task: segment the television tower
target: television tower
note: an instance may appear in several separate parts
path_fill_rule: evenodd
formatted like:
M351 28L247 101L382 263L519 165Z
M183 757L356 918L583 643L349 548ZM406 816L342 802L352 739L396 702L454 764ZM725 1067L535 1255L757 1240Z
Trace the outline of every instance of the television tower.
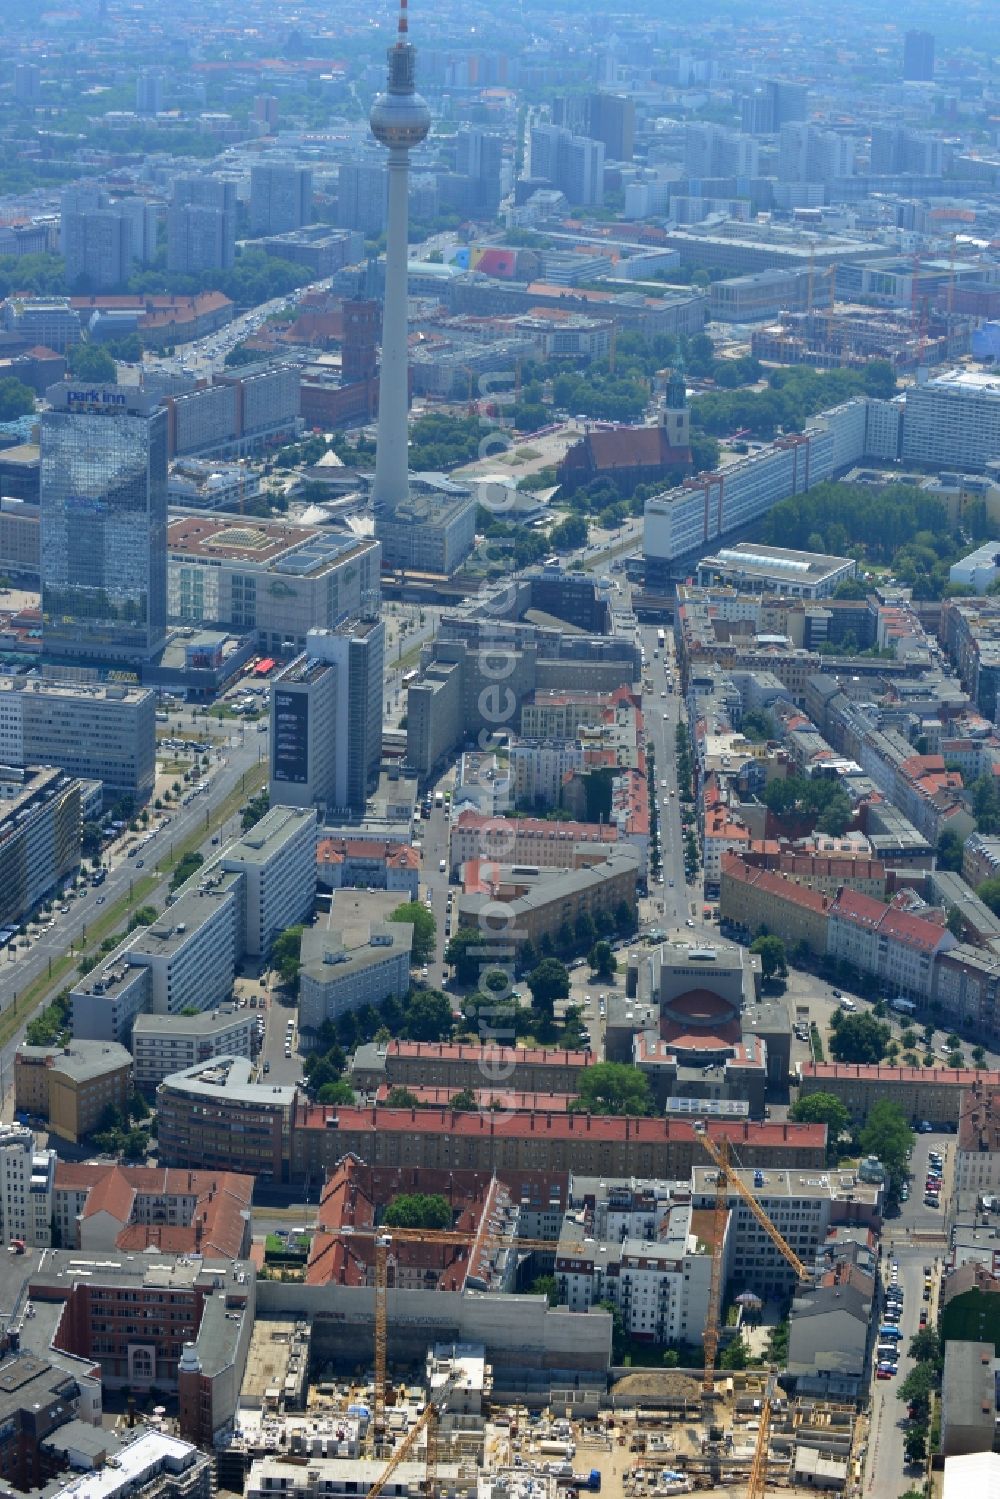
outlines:
M432 124L428 105L415 90L415 50L408 40L407 0L400 0L397 41L388 50L387 90L373 102L369 124L376 139L388 148L388 207L376 461L372 498L375 505L393 509L408 497L408 357L407 336L408 178L410 149L424 141Z

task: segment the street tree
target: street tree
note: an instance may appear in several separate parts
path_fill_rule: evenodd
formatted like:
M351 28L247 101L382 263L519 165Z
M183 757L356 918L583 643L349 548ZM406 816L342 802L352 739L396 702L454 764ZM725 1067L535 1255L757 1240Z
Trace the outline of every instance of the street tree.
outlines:
M789 1117L796 1122L826 1124L828 1132L827 1148L831 1159L836 1159L838 1138L849 1130L850 1120L849 1112L840 1099L830 1093L816 1092L799 1098L789 1111Z
M762 976L766 979L787 976L787 962L784 942L778 936L762 934L751 943L750 952L761 957Z
M394 922L407 923L413 925L413 935L411 951L411 959L414 964L425 964L434 956L436 924L433 914L417 900L400 904L390 915L388 919Z
M544 958L528 976L527 984L532 996L533 1006L535 1010L551 1019L556 1001L568 998L570 991L569 975L565 965L555 958Z
M890 1026L867 1013L844 1014L831 1037L829 1050L836 1061L850 1063L876 1064L883 1058L891 1036Z
M883 1099L872 1106L860 1137L861 1147L865 1154L877 1156L895 1183L900 1185L907 1175L908 1159L914 1143L914 1135L902 1111L893 1100Z
M653 1102L647 1077L628 1064L604 1062L585 1069L578 1082L578 1097L570 1106L573 1111L604 1115L649 1115L653 1110Z

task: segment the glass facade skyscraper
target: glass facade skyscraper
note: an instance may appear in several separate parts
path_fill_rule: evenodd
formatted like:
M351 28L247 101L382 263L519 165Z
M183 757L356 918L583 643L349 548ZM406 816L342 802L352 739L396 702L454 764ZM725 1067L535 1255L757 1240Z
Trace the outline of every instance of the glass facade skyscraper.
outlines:
M162 648L166 637L167 420L155 397L138 389L108 385L85 386L64 383L47 392L53 408L42 416L40 539L44 658L86 665L142 666Z

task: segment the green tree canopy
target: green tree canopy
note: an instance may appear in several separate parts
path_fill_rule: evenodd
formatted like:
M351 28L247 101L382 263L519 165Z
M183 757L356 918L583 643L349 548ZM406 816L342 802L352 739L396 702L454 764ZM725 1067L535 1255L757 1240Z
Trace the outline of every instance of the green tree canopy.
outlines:
M336 1080L323 1084L317 1091L317 1100L320 1104L333 1105L352 1105L355 1101L354 1089L344 1080Z
M33 412L35 408L35 398L32 389L16 378L8 377L0 379L0 421L10 421Z
M404 1009L403 1032L408 1039L420 1041L442 1041L450 1038L455 1024L449 997L440 990L431 988L418 988L411 992Z
M171 876L170 883L170 891L176 891L204 864L204 856L195 849L185 854L177 864Z
M453 934L448 943L445 952L445 961L455 966L457 980L464 985L477 983L484 961L489 959L488 946L480 932L474 928L458 928Z
M851 821L852 809L848 795L835 781L821 777L792 776L770 780L764 790L762 799L771 812L778 817L816 818L817 830L834 836L841 836Z
M781 938L773 935L761 935L750 944L750 952L759 955L761 959L762 976L766 979L773 977L784 977L788 974L785 947Z
M401 903L391 914L389 920L402 923L410 923L413 927L413 937L411 951L411 959L414 964L425 964L434 956L436 932L436 923L433 914L421 903L417 901Z
M387 1227L436 1229L441 1230L450 1228L452 1221L452 1211L446 1198L440 1194L417 1193L396 1195L386 1208L383 1221Z
M570 991L569 975L565 966L555 958L544 958L528 976L527 983L532 996L533 1006L537 1011L551 1018L557 1000L568 998Z
M241 814L241 828L243 832L248 831L260 821L269 809L269 792L265 789L249 800L244 807Z
M613 977L617 969L617 961L610 943L606 941L599 941L593 945L588 955L588 962L592 971L599 977L609 979Z
M962 867L963 842L953 830L945 830L939 837L937 845L937 868L952 872L960 872Z
M864 1152L878 1157L894 1182L898 1185L907 1178L908 1160L914 1142L914 1134L897 1103L883 1098L872 1107L860 1136L861 1147Z
M629 1065L622 1063L604 1062L585 1069L578 1082L578 1098L570 1105L574 1111L605 1115L650 1115L654 1107L647 1077Z
M278 972L282 984L293 989L297 984L301 959L301 942L304 929L303 925L299 924L290 927L281 932L272 945L271 956L272 967Z
M419 1101L417 1097L408 1087L397 1085L390 1089L387 1095L384 1106L391 1108L413 1108L419 1106Z
M114 360L101 346L85 341L81 341L71 347L67 356L70 373L78 380L95 383L117 383L117 368Z
M891 1037L890 1027L869 1013L844 1014L830 1038L830 1054L837 1062L877 1064L883 1057Z
M828 1149L832 1157L836 1155L836 1143L840 1136L847 1132L850 1124L850 1114L840 1099L830 1093L819 1092L801 1096L789 1110L789 1118L797 1122L826 1124L828 1131Z

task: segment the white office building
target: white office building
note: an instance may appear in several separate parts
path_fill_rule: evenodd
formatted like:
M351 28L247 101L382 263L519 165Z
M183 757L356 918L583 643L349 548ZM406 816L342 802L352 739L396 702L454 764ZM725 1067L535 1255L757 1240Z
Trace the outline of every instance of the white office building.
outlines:
M276 937L287 927L304 921L312 911L316 889L317 816L314 809L279 806L271 809L262 820L220 856L218 864L224 871L237 871L245 876L241 952L254 957L266 955Z
M141 803L152 793L155 775L155 695L151 690L121 683L93 684L35 677L0 675L0 763L11 766L53 765L73 775L103 782L106 802L126 794Z
M166 1076L219 1056L234 1056L252 1059L256 1050L255 1035L259 1011L229 1003L213 1011L191 1016L179 1014L150 1014L137 1016L131 1037L136 1088L149 1095Z
M611 1301L620 1311L626 1330L639 1341L660 1345L679 1342L697 1342L705 1325L709 1303L711 1273L710 1214L693 1210L689 1190L683 1189L679 1200L656 1200L655 1231L633 1233L592 1230L583 1223L584 1213L567 1213L555 1258L554 1273L561 1300L570 1310L582 1312L603 1301ZM595 1219L607 1205L607 1200L630 1190L627 1184L596 1182Z
M205 877L198 888L188 887L152 925L139 929L128 951L129 964L149 968L151 977L151 1012L162 1015L177 1015L186 1009L209 1010L230 997L237 960L237 933L240 917L241 894L239 876L215 871Z
M516 741L510 749L510 773L515 804L520 807L557 807L560 803L560 795L564 779L569 772L582 770L584 762L584 747L581 741L543 741Z
M299 1023L304 1030L317 1029L324 1023L369 1004L377 1005L390 996L401 999L409 990L413 927L406 923L388 922L371 928L366 932L338 931L308 928L303 932L299 981Z

